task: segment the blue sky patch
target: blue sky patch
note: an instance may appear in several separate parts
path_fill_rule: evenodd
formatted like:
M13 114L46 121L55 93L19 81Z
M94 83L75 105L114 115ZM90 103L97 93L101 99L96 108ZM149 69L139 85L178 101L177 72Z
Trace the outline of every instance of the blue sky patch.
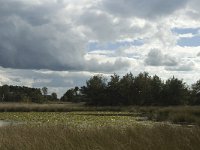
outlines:
M184 46L195 47L200 46L200 36L195 36L191 38L180 38L177 43L178 45L183 47Z
M200 28L174 28L173 27L172 32L179 34L190 34L188 33L194 34L198 34L198 33L200 29Z

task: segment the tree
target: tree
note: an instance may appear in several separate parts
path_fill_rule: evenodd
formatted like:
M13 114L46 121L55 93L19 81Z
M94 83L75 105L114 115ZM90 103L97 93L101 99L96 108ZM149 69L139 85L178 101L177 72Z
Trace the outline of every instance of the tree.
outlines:
M25 87L15 86L9 85L11 86L5 85L0 87L0 96L1 100L5 101L6 102L35 102L40 103L38 102L43 102L44 99L40 90L40 89Z
M42 90L43 95L46 96L48 92L48 88L47 87L43 87Z
M1 88L1 100L4 101L8 101L8 100L10 89L8 85L3 85Z
M173 77L169 79L165 82L165 84L163 88L162 97L164 106L165 105L176 105L187 104L189 91L188 90L187 86L186 85L183 81L178 79L174 77Z
M120 97L121 101L120 99L121 104L126 105L130 105L134 103L134 97L135 99L133 88L134 78L132 73L127 73L127 74L123 76L119 82L119 89Z
M76 102L74 103L78 102L85 101L85 99L81 92L80 93L81 89L80 91L79 87L74 87L76 88L72 88L68 90L67 91L61 98L61 101Z
M76 86L74 89L75 95L78 96L79 87Z
M57 99L57 94L54 92L51 94L52 100L57 100L58 98Z
M107 90L107 97L109 105L120 105L121 103L122 97L121 99L120 91L120 87L119 85L120 81L120 77L116 74L112 75L111 74L111 78L109 82L108 81Z
M88 102L87 102L88 104L97 105L105 105L107 103L106 90L106 79L101 75L96 75L92 77L86 82L86 86L85 86L81 88L83 90L81 90L84 95L88 98Z
M75 90L72 88L68 90L67 91L61 98L61 101L68 101L72 102L75 96Z
M170 78L164 83L156 74L152 78L147 72L143 72L134 77L132 73L128 73L121 78L116 74L112 75L107 83L106 78L101 75L96 75L92 77L86 82L86 86L80 88L76 87L73 89L68 90L62 98L68 100L77 99L77 96L83 100L88 104L97 106L100 105L140 105L179 105L188 104L191 97L191 93L188 89L188 87L183 81L178 79L174 77ZM193 92L196 98L194 103L200 101L200 80L198 83L193 85Z
M151 78L147 72L142 73L138 74L138 76L136 76L133 84L133 89L135 97L135 99L136 103L134 104L141 105L150 105L152 100L151 91Z
M151 98L151 105L161 105L162 103L162 98L161 96L164 84L160 78L156 75L154 75L151 80L151 84L150 82L151 88L150 96Z
M191 99L190 104L195 105L200 105L200 80L199 80L194 84L192 84L192 88L191 95L192 98Z

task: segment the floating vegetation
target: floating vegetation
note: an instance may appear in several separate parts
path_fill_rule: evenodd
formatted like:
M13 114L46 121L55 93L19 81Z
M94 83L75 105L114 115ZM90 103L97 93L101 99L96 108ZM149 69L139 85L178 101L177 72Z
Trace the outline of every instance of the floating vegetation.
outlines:
M97 112L8 112L0 113L0 120L13 121L24 122L28 124L59 124L71 126L81 126L79 127L94 126L98 127L105 126L117 126L124 127L131 126L139 124L152 124L152 122L148 121L137 121L139 120L137 115L133 113L127 112L101 112L95 111Z

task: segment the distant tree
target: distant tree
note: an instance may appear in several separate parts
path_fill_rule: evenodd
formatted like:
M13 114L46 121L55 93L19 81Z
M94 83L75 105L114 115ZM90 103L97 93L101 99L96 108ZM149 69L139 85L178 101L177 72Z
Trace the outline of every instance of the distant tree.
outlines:
M189 93L188 89L186 85L183 81L178 79L174 77L173 77L169 79L165 82L165 84L163 88L162 97L164 106L165 105L178 105L187 104L188 98L188 93Z
M192 84L192 86L191 97L192 97L190 101L190 104L195 105L200 105L200 80L199 80L194 84Z
M13 86L4 85L0 87L0 97L2 101L7 102L36 102L38 103L43 101L43 97L41 92L40 89L31 88L27 87Z
M72 101L73 98L74 100L75 94L75 90L72 88L68 90L67 91L61 98L61 101Z
M63 101L73 102L78 103L76 102L81 102L85 101L85 97L84 96L81 92L81 88L80 90L79 87L74 87L76 88L72 88L68 90L67 91L61 98L60 100Z
M133 88L134 93L135 97L136 101L135 99L136 103L134 104L141 105L150 105L152 101L151 88L151 78L147 72L142 73L138 74L138 76L136 76L134 81Z
M150 100L150 105L161 105L162 103L162 96L161 96L164 84L162 80L156 75L154 75L151 80L151 84L150 82L151 88L151 92L148 94L150 94L151 102Z
M51 94L52 100L57 100L58 98L57 99L57 94L54 92Z
M112 75L111 74L111 78L109 82L108 81L107 90L107 96L109 105L120 105L121 103L122 98L120 92L120 85L119 87L120 81L120 77L116 74Z
M74 89L75 95L78 96L79 87L76 86Z
M104 77L101 75L96 75L92 77L86 82L86 86L82 87L81 90L82 88L81 92L88 98L88 102L87 102L88 104L97 105L106 105L107 101L106 92L106 87L107 85L105 77Z
M121 98L120 103L123 105L130 105L136 102L133 101L135 101L134 88L133 90L134 77L132 73L128 73L122 77L119 82L119 88L120 100Z
M76 102L85 101L87 104L96 106L101 105L112 105L110 106L119 105L137 105L141 106L145 105L149 106L150 105L160 105L164 106L175 105L183 105L190 104L195 105L200 104L200 80L193 84L190 91L188 87L185 82L174 77L170 78L164 82L157 75L151 76L146 72L143 72L134 77L132 73L127 73L121 78L118 74L111 75L110 80L107 80L104 76L100 75L96 75L92 77L87 81L86 80L86 85L81 87L80 89L77 87L70 89L62 96L61 100L66 101Z
M8 101L8 100L10 89L8 85L3 85L1 88L1 92L0 90L1 94L0 92L1 96L1 101Z
M42 90L43 95L46 96L48 92L48 88L47 87L43 87Z

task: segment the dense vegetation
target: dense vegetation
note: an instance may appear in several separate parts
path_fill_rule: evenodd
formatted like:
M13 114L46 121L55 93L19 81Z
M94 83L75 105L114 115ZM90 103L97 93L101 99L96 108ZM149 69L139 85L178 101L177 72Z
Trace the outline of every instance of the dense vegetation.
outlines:
M83 111L69 112L4 112L0 113L0 125L2 122L10 124L4 124L5 126L0 126L0 140L1 142L0 149L15 150L32 149L34 150L39 149L52 150L56 149L93 150L93 149L108 150L114 149L119 150L125 149L129 150L170 150L198 150L200 146L200 137L199 118L200 106L189 106L185 107L181 106L175 107L117 107L121 109L120 112L113 109L114 107L112 106L113 111L95 111L99 107L87 107L85 105ZM168 121L166 122L159 122L149 121L145 119L147 118L158 121ZM39 106L47 104L26 104L27 105L37 105ZM170 123L188 123L183 125L175 124ZM64 106L70 110L72 106ZM109 107L100 107L101 109L105 108L109 109ZM180 115L184 116L183 120ZM91 108L95 108L92 112ZM78 109L75 107L74 111ZM48 104L49 105L56 105L54 104Z
M76 150L116 150L177 150L199 150L200 144L200 129L198 128L175 127L167 125L143 126L135 126L124 128L108 126L99 128L72 128L65 126L61 125L49 126L22 126L18 126L8 127L4 127L0 128L0 139L1 143L0 148L6 150L61 150L65 149Z
M45 87L41 88L43 89L33 88L16 86L12 86L5 85L1 86L0 87L0 101L3 102L29 102L42 103L46 101L58 100L57 99L57 94L55 93L50 94L52 95L47 95L47 90L49 90Z
M127 74L121 78L116 74L111 76L110 81L101 75L96 75L92 77L86 82L86 86L84 86L79 89L77 88L68 90L60 100L67 101L86 101L86 103L90 105L94 105L98 106L99 105L103 106L107 105L111 106L132 105L146 106L153 105L165 106L174 105L196 105L200 104L200 93L199 95L200 87L200 81L198 81L190 87L182 80L175 78L174 76L165 81L164 81L156 75L152 76L145 72L138 75L134 77L132 73Z
M76 126L96 126L113 125L117 125L121 128L128 125L132 126L138 124L150 124L154 121L159 122L168 122L176 124L193 125L200 126L200 106L184 106L162 107L136 107L132 106L126 107L86 107L82 105L78 104L59 104L61 105L55 104L48 104L50 105L45 104L41 105L42 104L21 104L24 107L20 107L20 104L16 105L8 104L0 107L0 120L14 121L19 122L41 123L53 123L51 124L58 123L65 124L69 126L71 125Z
M61 98L60 101L77 102L86 102L86 104L96 106L125 106L129 105L148 106L162 106L185 105L200 105L200 80L191 86L189 86L182 80L174 77L174 76L164 81L159 77L157 75L151 76L146 72L138 74L139 75L135 76L131 73L126 74L122 77L116 74L113 75L108 79L101 75L96 75L92 77L87 81L85 86L81 87L77 87L69 89ZM49 95L46 86L41 89L15 86L2 85L4 86L0 86L0 101L5 102L27 102L44 103L48 101L54 101L58 100L56 92Z

